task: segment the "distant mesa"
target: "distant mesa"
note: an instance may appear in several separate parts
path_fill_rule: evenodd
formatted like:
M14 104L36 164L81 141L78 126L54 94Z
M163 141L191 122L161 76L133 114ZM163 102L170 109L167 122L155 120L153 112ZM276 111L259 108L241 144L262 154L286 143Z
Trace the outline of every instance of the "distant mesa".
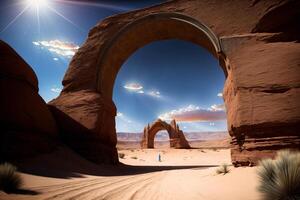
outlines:
M178 125L175 120L172 120L170 124L160 119L157 119L155 122L150 125L148 124L144 129L141 145L142 148L154 148L154 140L155 136L158 132L162 130L166 130L168 132L170 140L170 147L173 148L190 148L190 146L183 133L180 129Z

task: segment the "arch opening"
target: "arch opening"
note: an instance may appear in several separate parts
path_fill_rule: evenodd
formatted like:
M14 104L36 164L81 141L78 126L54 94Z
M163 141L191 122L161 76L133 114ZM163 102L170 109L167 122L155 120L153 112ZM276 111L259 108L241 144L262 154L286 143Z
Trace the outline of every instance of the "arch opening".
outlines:
M173 78L169 80L181 80L179 74L183 77L193 79L198 81L191 81L194 86L192 90L196 92L196 89L200 91L205 88L207 83L213 83L219 86L217 91L221 92L224 85L224 75L216 59L206 50L193 43L180 40L168 40L164 41L157 41L145 46L132 54L122 66L114 85L114 99L118 112L116 120L117 135L119 136L123 133L141 133L145 125L144 133L141 144L142 148L155 148L154 143L155 136L159 131L164 130L170 133L167 123L164 127L161 122L159 126L155 125L158 115L155 115L143 121L136 121L143 117L143 112L148 112L152 110L159 110L159 108L151 107L147 107L150 98L154 98L150 101L159 101L159 105L168 104L163 97L167 94L173 97L173 93L168 89L182 90L186 86L178 88L174 87L163 88L156 84L165 82L169 79L161 79L154 75L160 72L169 71L167 75L162 73L161 76L169 76ZM169 135L171 148L190 148L186 139L180 140L179 132L175 138ZM131 126L137 122L139 128L126 129L125 131L120 131L119 121L120 119L125 121L127 125ZM150 84L154 84L154 88L158 89L161 93L160 98L155 98L149 94L149 89ZM188 48L188 57L184 54L175 58L173 62L169 62L175 55L173 50L177 48L183 52ZM197 80L202 78L202 74L209 76L215 74L205 83ZM174 62L178 64L177 67L189 72L184 74L180 71L175 73ZM158 53L159 58L147 53L150 52L157 52L162 49L162 54ZM183 132L184 125L179 121L179 128L176 127L176 121L174 127ZM224 103L222 98L218 97L216 90L214 95L219 101L213 103ZM133 85L128 84L127 80L131 81L134 80L142 84ZM145 129L147 129L148 122L151 134L145 136ZM204 99L192 96L196 103ZM191 93L184 91L182 95L190 97ZM171 53L166 56L161 55L166 53L169 48ZM202 68L209 68L209 74L206 73ZM208 62L200 61L207 56ZM162 59L157 64L151 61ZM128 146L127 148L140 148L134 145L132 147ZM149 78L144 76L146 74L151 77L149 82ZM173 67L163 67L171 64ZM199 129L194 128L193 131L198 131ZM177 60L182 60L181 65ZM173 104L174 109L178 106ZM133 112L130 110L133 106ZM197 71L192 70L197 68ZM192 61L194 64L190 65ZM136 88L129 88L131 87L138 87ZM140 87L144 89L137 89ZM138 117L134 118L136 114ZM225 125L226 123L226 116L225 118ZM190 62L186 62L188 59ZM144 104L144 107L140 107ZM122 136L120 138L125 139Z
M115 35L106 45L105 51L103 51L99 57L97 65L98 66L97 75L97 89L106 99L112 99L113 87L118 72L122 65L130 55L138 49L152 42L156 41L172 39L177 39L191 42L207 49L212 55L218 59L225 75L227 78L226 59L221 49L221 46L217 37L206 25L188 16L177 13L160 13L156 14L151 14L140 18L128 24L119 31Z
M154 139L153 148L158 149L164 149L169 148L171 147L170 142L171 142L170 138L170 134L165 130L162 130L158 131L155 135L153 139L153 141Z

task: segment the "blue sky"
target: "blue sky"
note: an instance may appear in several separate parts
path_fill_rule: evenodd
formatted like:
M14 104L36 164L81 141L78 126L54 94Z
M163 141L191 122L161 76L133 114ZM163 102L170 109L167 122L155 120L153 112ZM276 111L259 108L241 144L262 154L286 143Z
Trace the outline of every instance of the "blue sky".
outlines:
M159 117L167 121L173 118L178 120L181 128L185 131L215 131L226 130L226 121L224 114L223 98L218 93L222 92L225 77L215 58L203 48L189 42L176 40L154 42L136 51L123 65L115 82L113 98L118 110L118 115L116 119L116 127L118 132L140 132L146 124L150 123ZM39 81L40 94L46 102L56 97L62 88L61 82L72 56L85 40L89 30L97 23L106 17L123 12L145 7L161 2L159 1L79 1L57 0L40 1L18 0L2 0L0 8L0 38L9 44L24 58L37 74ZM38 6L34 2L41 2Z

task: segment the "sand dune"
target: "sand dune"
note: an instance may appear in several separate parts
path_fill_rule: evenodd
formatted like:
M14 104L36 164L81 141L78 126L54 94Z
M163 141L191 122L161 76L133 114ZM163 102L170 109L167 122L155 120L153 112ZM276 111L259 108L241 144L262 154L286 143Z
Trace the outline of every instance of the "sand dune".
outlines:
M152 200L157 199L166 200L170 199L179 200L188 199L207 200L216 200L220 199L225 200L251 200L260 199L256 191L257 179L255 173L256 168L236 168L230 167L231 173L224 175L216 175L215 171L219 164L224 163L230 163L230 154L229 150L201 150L197 149L185 150L164 149L140 150L119 150L126 155L124 159L119 160L124 163L115 167L103 165L99 166L84 160L69 150L65 149L61 149L54 153L29 160L23 161L21 167L23 171L21 174L24 179L24 190L18 194L10 194L0 193L0 200L46 200L55 199L68 200L72 199L87 200L95 200L102 199L111 200L115 199L120 200ZM158 152L162 155L162 163L157 160Z

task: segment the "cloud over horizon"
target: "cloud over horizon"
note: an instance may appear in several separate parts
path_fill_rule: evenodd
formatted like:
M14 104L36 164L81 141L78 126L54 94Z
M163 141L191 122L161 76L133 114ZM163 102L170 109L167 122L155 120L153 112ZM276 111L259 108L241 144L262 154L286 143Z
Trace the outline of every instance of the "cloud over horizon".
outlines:
M45 40L43 41L35 41L31 42L36 46L40 46L42 49L43 47L45 48L49 51L54 53L58 55L70 58L71 57L78 51L79 47L79 46L73 43L63 41L59 40L51 40L47 41Z
M226 115L224 111L225 110L209 108L210 109L203 109L198 106L193 105L189 105L189 106L168 112L160 115L159 118L163 120L170 120L174 119L179 122L196 122L196 121L200 122L215 121L226 120Z

